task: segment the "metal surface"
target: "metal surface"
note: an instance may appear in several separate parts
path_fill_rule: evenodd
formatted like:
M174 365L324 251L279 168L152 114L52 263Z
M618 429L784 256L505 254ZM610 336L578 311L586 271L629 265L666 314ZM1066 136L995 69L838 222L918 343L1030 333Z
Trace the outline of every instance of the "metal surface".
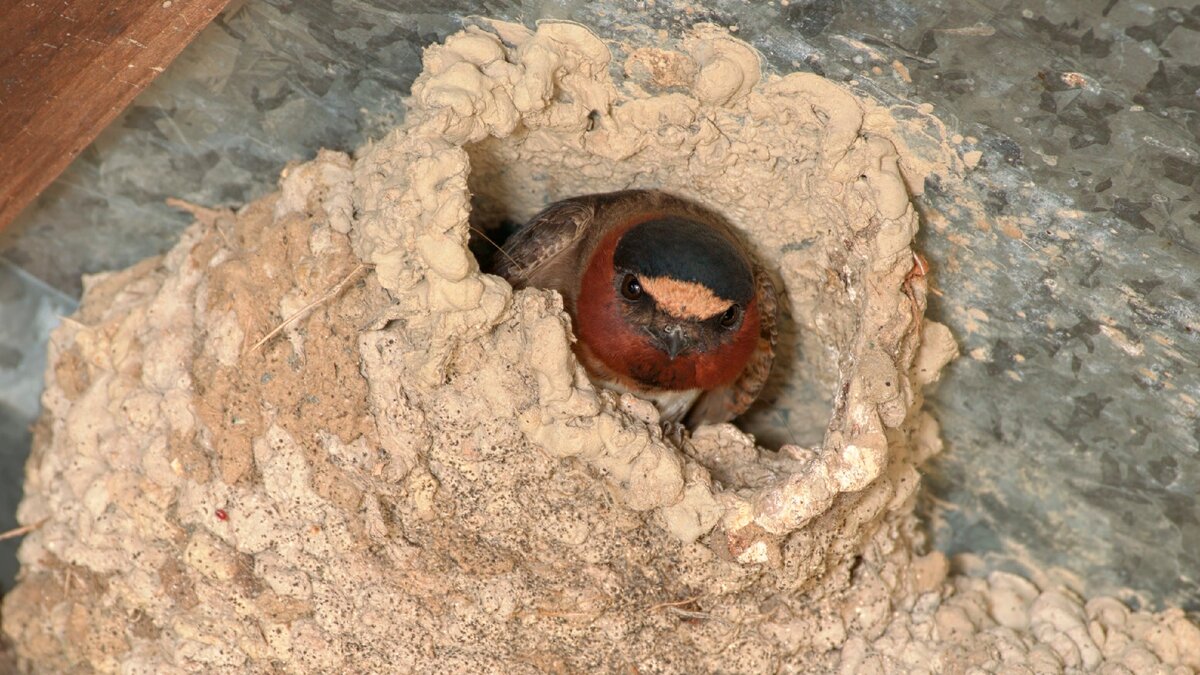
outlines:
M937 542L944 550L979 552L994 566L1058 565L1089 579L1092 593L1129 585L1158 601L1200 609L1195 573L1200 557L1200 416L1200 316L1197 309L1200 262L1200 8L1124 1L1002 2L796 0L754 4L738 0L632 2L417 2L352 0L324 3L253 0L221 16L20 221L1 248L9 259L69 294L78 294L78 274L120 267L167 248L187 219L162 204L169 195L204 204L240 204L270 190L285 161L311 157L320 146L349 150L403 119L402 99L418 71L421 48L458 28L462 16L478 14L528 23L540 18L573 18L613 40L653 40L659 28L675 34L698 21L733 26L779 71L811 70L845 82L890 104L925 103L983 159L964 189L931 181L917 202L926 217L923 245L938 268L936 283L944 292L933 313L953 328L965 352L931 400L949 445L929 481L939 504ZM963 206L982 203L985 218Z

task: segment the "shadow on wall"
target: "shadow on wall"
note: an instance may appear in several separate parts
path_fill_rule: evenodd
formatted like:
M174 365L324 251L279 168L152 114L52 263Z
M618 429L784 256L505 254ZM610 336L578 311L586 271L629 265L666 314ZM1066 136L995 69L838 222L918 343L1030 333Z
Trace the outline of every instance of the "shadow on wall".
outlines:
M59 318L75 311L76 303L0 258L0 533L16 527L16 510L22 495L26 460L31 442L30 428L38 414L44 374L49 333L58 324ZM16 552L20 537L0 542L0 591L12 587L17 570Z
M30 446L32 437L29 431L30 419L11 406L0 401L0 532L6 532L18 525L16 521L16 510L23 494L24 460ZM0 596L13 586L18 568L16 554L21 538L0 541Z

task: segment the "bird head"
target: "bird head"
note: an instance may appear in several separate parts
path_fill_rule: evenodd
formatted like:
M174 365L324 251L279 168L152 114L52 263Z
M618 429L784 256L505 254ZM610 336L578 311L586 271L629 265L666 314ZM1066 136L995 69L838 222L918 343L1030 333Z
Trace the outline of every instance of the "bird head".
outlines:
M647 387L670 390L711 389L732 382L743 370L758 341L759 321L753 269L739 243L712 225L685 215L644 215L612 230L594 251L583 274L577 307L579 335L594 355L612 369Z

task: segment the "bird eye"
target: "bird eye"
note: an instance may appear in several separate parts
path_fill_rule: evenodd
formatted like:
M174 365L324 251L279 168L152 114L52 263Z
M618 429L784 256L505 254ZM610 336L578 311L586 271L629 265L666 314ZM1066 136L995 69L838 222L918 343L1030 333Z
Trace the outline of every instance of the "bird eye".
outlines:
M627 274L624 278L621 289L622 295L629 300L638 300L643 294L643 289L635 275Z
M737 304L733 304L720 316L720 326L727 328L732 328L737 324L740 314L740 308Z

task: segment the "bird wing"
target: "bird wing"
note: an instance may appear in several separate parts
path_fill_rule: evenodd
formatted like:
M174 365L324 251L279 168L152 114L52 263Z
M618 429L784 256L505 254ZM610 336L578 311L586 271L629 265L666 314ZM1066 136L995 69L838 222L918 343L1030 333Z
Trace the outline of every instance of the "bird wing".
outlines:
M495 273L505 279L518 288L529 286L538 273L565 251L570 249L585 236L594 219L595 207L591 200L571 199L552 204L537 214L522 228L509 237L495 260Z
M726 422L745 412L757 398L769 376L775 355L775 345L777 341L778 300L775 288L766 272L756 265L755 269L756 289L760 315L760 328L758 345L740 377L728 386L707 391L699 397L686 418L686 425L692 429L701 424Z

